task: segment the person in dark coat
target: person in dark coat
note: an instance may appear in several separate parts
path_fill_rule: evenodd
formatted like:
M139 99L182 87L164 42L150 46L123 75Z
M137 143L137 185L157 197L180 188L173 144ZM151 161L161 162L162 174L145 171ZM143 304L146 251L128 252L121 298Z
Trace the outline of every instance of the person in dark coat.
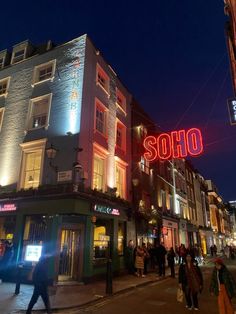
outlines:
M233 277L227 268L224 264L223 260L219 258L215 258L215 267L213 271L210 286L210 290L211 294L215 295L218 297L218 301L219 313L221 314L225 313L229 314L233 314L234 312L231 300L236 294L236 285L235 281Z
M47 256L42 256L36 266L33 272L33 276L32 278L34 286L34 289L33 294L29 303L28 308L26 312L26 314L31 314L32 309L33 307L36 303L40 295L43 300L47 313L51 313L50 301L49 299L48 290L49 280L48 276L49 262L49 257Z
M135 268L134 263L135 259L134 248L134 244L133 240L130 240L127 247L126 246L125 255L125 261L126 267L128 271L129 274L134 274L135 272Z
M182 289L185 295L187 309L191 310L193 306L195 310L198 310L198 293L202 291L203 283L203 277L200 269L190 254L186 254L186 261L181 264L179 268L179 285Z
M165 261L166 263L165 259L167 252L165 248L162 244L158 244L156 248L156 255L158 266L159 276L165 276Z
M175 259L176 255L174 251L173 247L171 247L167 255L168 266L170 267L171 273L171 277L174 278L175 278Z

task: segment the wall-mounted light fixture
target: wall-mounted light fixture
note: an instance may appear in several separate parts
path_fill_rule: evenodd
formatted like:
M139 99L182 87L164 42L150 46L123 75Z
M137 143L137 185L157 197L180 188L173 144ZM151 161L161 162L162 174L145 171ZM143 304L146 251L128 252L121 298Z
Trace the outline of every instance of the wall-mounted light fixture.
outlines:
M49 166L56 172L58 171L58 167L52 163L52 160L55 159L56 155L58 151L58 149L56 149L53 145L52 143L50 146L51 147L46 148L46 153L49 160Z

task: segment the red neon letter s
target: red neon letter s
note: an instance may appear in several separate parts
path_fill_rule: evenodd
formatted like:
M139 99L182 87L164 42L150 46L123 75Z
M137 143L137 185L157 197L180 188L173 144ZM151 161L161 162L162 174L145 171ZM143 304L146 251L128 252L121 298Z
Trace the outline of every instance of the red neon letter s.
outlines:
M156 159L157 157L157 151L155 147L152 146L156 144L156 138L153 136L148 136L144 139L143 144L143 145L146 151L144 154L144 158L148 161L150 162Z
M169 134L165 133L164 133L160 135L157 140L158 152L158 157L161 159L168 159L170 158L172 153L171 150L171 138Z
M202 135L200 130L196 128L193 128L188 130L186 135L187 139L187 145L189 154L193 156L196 156L202 153L203 149Z
M173 157L174 158L183 158L187 156L186 142L185 131L186 130L181 130L179 131L175 131L171 132L172 145Z

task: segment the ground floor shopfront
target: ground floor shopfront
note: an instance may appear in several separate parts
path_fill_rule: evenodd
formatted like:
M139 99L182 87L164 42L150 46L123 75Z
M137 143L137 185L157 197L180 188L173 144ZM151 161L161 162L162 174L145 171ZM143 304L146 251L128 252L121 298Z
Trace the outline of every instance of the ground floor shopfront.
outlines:
M43 197L35 199L18 199L1 203L0 220L0 261L8 262L9 266L14 269L18 263L24 262L25 273L29 272L37 261L42 251L51 256L51 262L49 272L55 281L89 281L96 277L104 275L106 271L106 263L108 258L112 258L113 272L120 272L124 267L124 251L128 240L134 237L135 234L134 223L128 219L128 208L114 203L104 201L74 197ZM8 248L12 242L11 251Z
M179 236L178 221L173 219L165 218L163 216L163 220L162 222L163 226L162 231L162 242L163 242L166 249L169 250L172 246L175 251L178 246L179 246Z

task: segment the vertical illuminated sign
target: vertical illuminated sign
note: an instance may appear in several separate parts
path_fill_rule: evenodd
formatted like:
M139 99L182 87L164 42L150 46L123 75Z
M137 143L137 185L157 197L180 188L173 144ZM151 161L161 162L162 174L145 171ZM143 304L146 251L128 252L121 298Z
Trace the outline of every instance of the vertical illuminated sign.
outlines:
M231 125L236 125L236 99L229 99L228 102L228 108L229 112L230 120Z

